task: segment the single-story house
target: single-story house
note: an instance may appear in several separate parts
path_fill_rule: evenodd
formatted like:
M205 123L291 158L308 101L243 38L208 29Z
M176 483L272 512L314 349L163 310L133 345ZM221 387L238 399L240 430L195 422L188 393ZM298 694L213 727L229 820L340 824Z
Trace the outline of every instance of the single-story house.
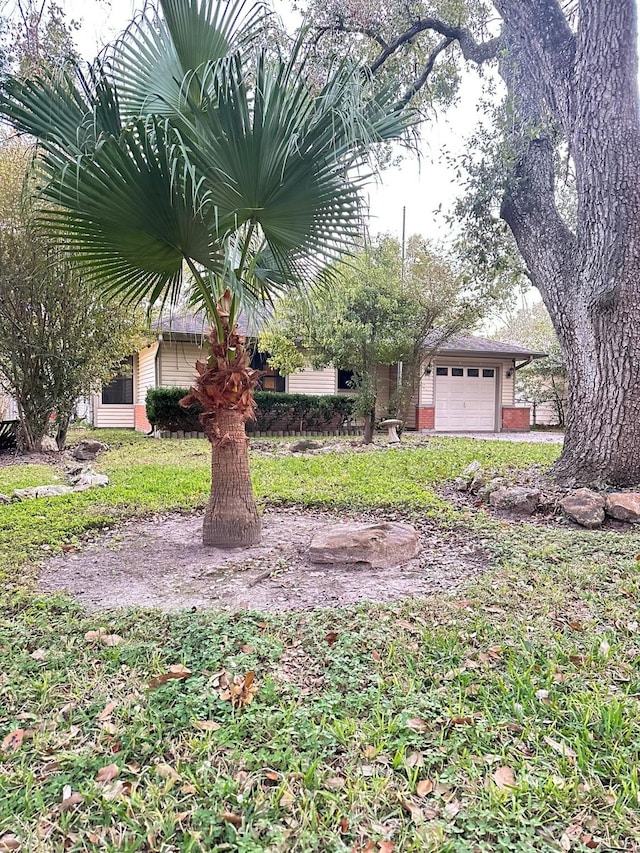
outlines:
M517 369L546 354L515 345L476 337L457 336L441 346L436 354L423 362L420 380L414 396L402 417L408 429L445 431L484 431L529 430L530 408L515 404L515 373ZM145 399L148 388L178 386L188 387L195 376L195 361L206 357L202 342L206 328L201 318L185 315L156 323L154 334L139 351L130 357L128 368L89 401L87 416L96 427L126 427L144 431L152 429L145 414ZM350 373L329 367L317 371L310 366L285 378L270 369L260 354L255 354L254 367L265 371L261 386L265 390L322 395L350 393ZM398 365L380 367L379 382L379 407L383 414L391 392L397 387Z

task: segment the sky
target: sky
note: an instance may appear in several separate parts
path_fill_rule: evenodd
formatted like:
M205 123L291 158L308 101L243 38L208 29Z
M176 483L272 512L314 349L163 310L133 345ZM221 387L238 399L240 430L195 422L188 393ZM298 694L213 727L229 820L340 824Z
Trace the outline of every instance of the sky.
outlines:
M405 155L400 166L387 169L369 187L370 220L369 227L372 234L388 232L400 237L402 232L403 208L406 209L406 235L418 233L439 244L446 242L449 232L444 216L433 213L440 207L444 212L452 206L459 189L452 169L445 164L440 154L445 145L451 155L463 153L466 138L473 132L476 117L474 105L480 94L480 84L477 76L472 71L464 76L458 105L424 124L421 131L422 141L420 162L415 155ZM76 39L82 55L90 61L103 46L120 33L136 12L142 8L144 0L63 0L62 5L70 18L78 20L82 24ZM287 0L275 0L274 5L289 27L294 26L298 18L290 12Z

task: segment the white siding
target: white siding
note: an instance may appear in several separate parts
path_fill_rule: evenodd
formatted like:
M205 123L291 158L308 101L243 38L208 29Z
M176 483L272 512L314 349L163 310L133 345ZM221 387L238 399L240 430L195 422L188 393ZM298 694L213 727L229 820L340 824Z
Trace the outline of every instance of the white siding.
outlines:
M156 387L156 355L159 345L156 341L155 343L141 350L138 354L136 399L138 404L145 404L147 389Z
M13 398L3 392L0 391L0 420L16 420L18 416L17 406Z
M331 395L337 393L337 372L333 367L328 367L321 370L315 370L310 367L305 367L303 370L289 375L286 382L286 392L293 393L317 395Z
M134 428L134 405L103 405L101 404L94 407L94 426L98 428Z
M413 396L400 415L401 418L404 422L404 427L408 429L416 429L416 407L418 406L419 394L419 388L417 388Z
M421 370L421 377L419 385L418 398L418 405L422 407L434 406L434 377L435 367L432 365L431 373L427 374L425 372L427 366L423 363Z
M515 370L512 374L512 376L507 376L508 371L513 368L513 363L510 361L505 361L501 363L502 371L502 378L501 405L505 407L513 407L515 404Z
M207 355L205 350L194 343L184 342L164 342L160 345L158 386L163 387L189 387L192 383L196 376L195 364L197 360L206 360Z

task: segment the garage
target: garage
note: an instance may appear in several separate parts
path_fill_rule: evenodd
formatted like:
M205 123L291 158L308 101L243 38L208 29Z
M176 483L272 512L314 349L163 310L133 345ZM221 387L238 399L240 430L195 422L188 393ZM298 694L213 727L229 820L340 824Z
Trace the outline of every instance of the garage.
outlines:
M439 431L496 431L496 401L498 368L479 365L463 366L439 363L435 370L435 429Z

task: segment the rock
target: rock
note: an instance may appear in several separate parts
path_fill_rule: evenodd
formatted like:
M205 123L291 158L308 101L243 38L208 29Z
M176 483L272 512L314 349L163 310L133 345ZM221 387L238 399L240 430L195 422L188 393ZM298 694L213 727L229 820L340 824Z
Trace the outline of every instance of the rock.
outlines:
M54 438L45 434L41 442L41 452L59 452L58 446Z
M0 494L0 504L6 504L11 502L11 498L7 495L3 494Z
M489 494L489 501L490 505L497 509L509 510L516 513L524 515L531 515L537 508L540 498L540 490L519 486L506 487L502 486Z
M623 492L619 493L611 493L606 495L605 508L606 514L618 520L634 523L640 522L640 493L632 492Z
M16 500L21 500L45 497L52 497L70 494L73 490L70 486L58 485L49 485L19 489L14 490L12 497Z
M484 502L488 502L491 494L504 485L504 481L503 478L494 478L478 489L477 494L478 498Z
M107 445L95 440L88 439L82 441L76 446L72 452L73 457L77 460L82 461L92 461L99 452L108 449Z
M598 527L603 523L605 516L605 499L601 494L586 488L581 488L568 495L559 502L566 516L582 526L592 529Z
M469 486L468 490L473 494L477 494L486 484L486 479L482 472L477 472L474 476Z
M83 491L90 488L97 487L104 487L109 485L109 479L107 475L97 473L89 471L81 474L77 479L75 483L74 491Z
M311 562L320 564L337 565L347 565L364 564L373 568L387 568L401 564L415 557L419 550L419 540L418 533L412 525L393 522L369 523L371 524L349 523L340 524L318 532L312 538L308 553Z
M301 439L290 444L288 448L290 452L294 453L305 452L309 450L315 450L321 447L320 443L305 439Z
M458 491L465 491L469 490L471 485L476 478L481 475L482 467L480 463L476 460L473 460L463 471L459 477L455 479L454 483L455 487Z

